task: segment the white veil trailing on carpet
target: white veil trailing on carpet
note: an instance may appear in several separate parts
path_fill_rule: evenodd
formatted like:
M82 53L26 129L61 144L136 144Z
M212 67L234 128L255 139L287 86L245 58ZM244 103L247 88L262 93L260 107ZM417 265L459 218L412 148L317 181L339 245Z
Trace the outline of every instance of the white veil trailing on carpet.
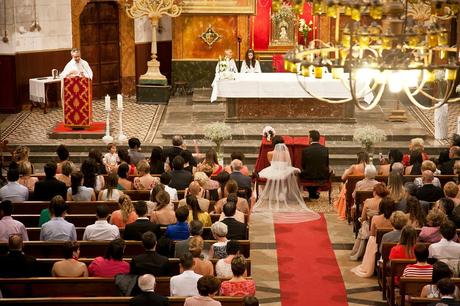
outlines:
M310 221L319 219L320 215L308 208L303 199L298 183L296 174L301 170L292 166L289 150L285 144L281 143L276 145L274 149L271 165L259 172L259 177L267 179L267 183L254 206L253 212L258 214L269 213L273 213L274 223L296 223Z

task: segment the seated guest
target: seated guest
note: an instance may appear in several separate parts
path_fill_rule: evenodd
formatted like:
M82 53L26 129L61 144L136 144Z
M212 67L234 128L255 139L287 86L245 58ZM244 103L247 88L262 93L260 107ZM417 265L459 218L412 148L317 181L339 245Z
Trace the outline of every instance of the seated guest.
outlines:
M119 238L111 241L108 246L104 257L100 256L95 258L91 263L88 268L89 276L96 277L114 277L118 274L128 274L130 271L130 266L127 262L123 261L123 257L125 246L125 241Z
M150 166L146 160L141 160L137 165L137 171L139 175L139 176L134 178L134 189L139 190L150 190L158 183L158 179L154 177L150 174Z
M82 164L80 169L83 176L83 186L91 188L96 192L98 192L104 187L105 183L104 177L100 174L100 170L99 166L101 165L105 173L105 167L101 161L100 165L95 159L90 158L85 160L84 160Z
M26 187L30 191L34 191L35 184L38 180L37 176L36 178L31 176L32 172L32 166L30 162L29 161L25 161L19 165L19 169L20 179L19 177L18 183Z
M165 191L164 187L165 186L161 184L157 184L150 192L150 194L149 201L147 201L148 213L149 216L152 216L153 211L156 209L158 203L157 202L157 198L156 198L159 193ZM174 207L174 204L172 203L168 203L168 205L173 211Z
M9 236L13 234L21 234L23 241L28 241L28 235L24 224L12 218L13 208L13 204L10 200L5 200L1 202L0 207L1 216L0 223L0 241L8 241Z
M147 215L147 205L145 201L137 201L134 205L135 211L138 217L136 221L132 223L127 224L125 227L124 236L125 240L141 240L142 236L145 232L150 231L154 233L159 237L161 234L160 229L160 225L152 223Z
M433 181L434 177L432 172L429 170L427 170L423 172L422 176L423 186L418 189L416 193L416 197L421 201L431 202L435 202L444 196L443 190L439 187L437 187L433 185Z
M170 276L170 268L168 258L157 253L156 250L157 241L156 236L153 232L147 230L142 236L142 243L145 249L144 253L139 255L133 256L131 261L130 268L130 273L138 275L151 274L157 276Z
M184 240L178 241L175 244L175 253L174 257L177 258L181 258L184 254L188 252L190 239L196 236L201 236L203 232L203 224L198 220L194 220L190 222L190 237Z
M459 191L458 185L454 182L450 181L445 184L443 190L446 197L451 199L454 203L455 207L457 207L460 203L460 198L457 198Z
M74 166L72 162L70 161L64 161L62 164L61 169L61 173L56 174L56 179L62 182L67 186L65 187L71 187L71 175L74 170Z
M423 244L416 244L414 250L414 254L417 261L415 264L408 264L403 272L402 277L422 277L431 278L433 269L433 265L426 263L429 256L428 248Z
M116 173L118 165L120 161L117 152L117 148L115 144L110 142L107 146L107 151L108 151L103 157L102 161L104 166L107 173L108 174L112 173Z
M435 203L434 208L441 210L446 216L448 221L449 220L450 220L455 223L460 221L458 217L459 216L454 215L453 210L454 212L454 203L451 199L447 198L441 198Z
M456 162L456 161L460 160L460 148L455 146L450 148L449 154L451 158L450 160L446 162L441 165L440 170L442 175L450 175L454 174L454 166Z
M117 189L118 181L118 175L115 173L111 173L107 176L106 185L106 189L101 190L98 195L98 200L101 201L118 201L120 196L124 193Z
M413 196L409 196L407 199L406 214L409 219L407 223L415 228L420 228L424 226L425 222L425 214L417 198Z
M130 198L128 195L121 195L118 201L120 210L113 211L110 218L109 223L115 225L119 228L125 228L126 225L132 223L136 221L138 217L135 211L134 212L134 207Z
M137 282L140 289L142 293L132 298L130 302L130 306L168 306L169 302L167 298L159 294L154 292L156 282L155 277L151 274L146 274L139 277Z
M65 259L57 262L53 265L51 273L52 277L88 277L88 270L86 264L82 262L78 261L80 254L80 246L78 242L74 241L66 241L63 246L63 254Z
M95 148L91 148L88 153L88 157L87 161L91 161L91 163L94 163L96 176L101 175L107 174L106 167L104 163L104 159L102 154L99 150ZM98 190L104 186L103 181L99 188L95 187ZM82 169L81 171L83 172L84 176L86 176L86 174ZM87 185L87 187L92 187L92 185ZM101 178L96 178L99 179L103 179L102 175Z
M440 225L446 221L446 215L441 211L436 209L432 209L428 214L426 218L426 225L422 227L418 238L418 242L434 243L439 242L442 238L440 231Z
M57 169L56 173L60 174L61 173L63 172L62 169L63 164L67 161L69 161L69 157L70 155L68 150L66 146L62 144L61 144L57 147L56 151L57 159Z
M54 207L56 203L65 204L65 200L59 195L58 195L52 198L48 207L49 208L42 209L40 215L39 220L39 224L38 226L40 227L45 223L51 220L51 218L55 216L54 213Z
M160 191L156 196L156 200L157 204L151 214L150 217L151 222L161 225L166 225L175 224L177 221L176 217L175 212L171 207L170 202L170 194L165 191Z
M169 185L171 181L171 176L169 173L165 172L161 174L160 179L160 183L164 186L164 190L170 195L170 200L173 201L179 201L178 199L177 190L174 188L169 187Z
M226 249L227 257L222 259L219 259L216 264L215 268L217 277L224 278L230 278L233 276L231 268L231 262L236 255L239 255L240 247L240 243L236 240L230 240L227 242Z
M240 211L235 209L235 213L231 216L227 216L230 217L232 217L237 221L241 223L245 223L245 214ZM226 199L226 204L225 202L224 207L225 209L225 205L230 202L235 203L237 203L238 199L237 195L235 194L229 194ZM220 215L219 221L223 221L224 220L226 216L223 210L222 209L222 213Z
M415 197L418 187L412 182L406 182L404 185L404 196L402 200L398 203L396 203L396 208L397 210L406 211L407 209L407 202L410 197Z
M214 258L221 259L227 257L226 248L227 242L229 241L226 236L227 236L228 228L227 230L227 225L221 222L217 222L211 225L211 231L214 238L216 241L215 243L211 245L211 247L209 251L209 258Z
M23 162L29 161L30 148L26 146L22 145L17 146L15 149L12 153L12 161L13 161L18 164L20 164Z
M355 186L355 189L352 194L353 198L355 198L356 192L359 191L373 191L374 186L378 184L379 183L375 178L377 171L374 165L367 165L365 168L364 172L364 176L365 176L363 180L357 182Z
M222 199L224 196L225 191L225 187L230 178L229 173L225 172L221 172L217 177L216 179L219 183L220 184L220 188L218 190L218 195L219 199Z
M434 258L444 262L450 266L448 267L455 267L454 273L458 276L458 266L460 255L460 244L456 242L456 229L455 224L451 221L447 220L440 225L440 231L442 238L439 242L431 244L428 249L430 258Z
M214 275L214 268L212 262L206 259L202 255L203 248L204 246L204 242L203 238L199 236L195 236L190 239L189 246L189 251L192 255L194 259L194 265L193 269L195 273L202 275Z
M0 200L5 201L3 200L8 200L14 203L18 203L23 202L28 200L29 194L29 190L24 186L18 183L19 177L19 169L17 164L12 163L9 168L7 173L7 177L8 183L0 189Z
M436 167L436 166L433 161L429 160L424 160L422 163L421 169L422 173L427 170L434 172L432 173L437 175L440 174ZM414 181L414 182L418 188L422 187L423 185L422 177L416 177ZM434 177L433 181L433 185L441 188L441 184L438 178L436 177Z
M133 190L133 183L128 178L129 169L129 165L127 163L123 163L119 165L117 172L118 176L118 180L117 189L122 190Z
M274 150L274 149L277 144L285 143L283 137L279 135L275 135L272 139L273 150L267 152L267 159L270 164L273 158Z
M205 197L210 198L210 196L214 191L217 198L217 190L219 187L219 183L216 181L211 179L211 174L212 168L208 165L204 165L202 171L199 171L195 172L194 177L194 181L198 182L200 186L203 190L206 195L205 196Z
M132 162L127 149L123 148L119 148L117 152L118 156L120 160L120 166L124 164L126 164L128 167L128 175L135 176L133 175L137 175L136 164L135 164ZM118 174L119 176L121 175L119 174Z
M108 240L112 240L120 237L118 226L107 223L107 218L109 214L109 209L107 205L98 205L96 208L96 215L98 220L94 224L86 226L83 236L83 240L92 240L97 241Z
M196 162L193 156L192 152L191 152L188 150L182 150L179 155L184 159L184 170L188 171L193 174L196 172ZM191 164L192 161L195 164Z
M440 298L439 290L437 286L438 281L445 278L452 278L453 274L451 270L448 265L441 261L438 261L433 264L433 270L431 284L424 286L421 292L420 297L425 298ZM458 300L459 296L459 290L455 288L455 296Z
M13 234L8 237L8 254L0 256L0 277L5 278L11 278L30 277L35 276L36 264L36 260L34 257L24 254L23 249L23 238L21 234Z
M180 258L180 265L183 272L179 275L171 277L170 282L170 296L194 296L199 295L197 288L197 284L198 280L203 276L198 274L193 271L194 261L193 257L191 253L187 252Z
M187 190L188 194L188 195L192 195L196 197L201 210L208 213L210 202L209 200L204 198L204 194L201 187L198 182L194 181L192 182L191 182ZM186 206L187 204L186 202L187 198L186 196L185 198L180 200L178 206Z
M221 213L223 209L223 205L227 202L227 197L229 194L233 194L237 195L238 190L238 186L237 182L231 179L230 179L225 186L224 193L225 197L215 203L215 213L219 214ZM238 197L238 200L236 204L237 206L237 210L240 211L245 214L249 214L249 205L247 200L241 197Z
M201 163L197 165L197 171L202 171L203 167L207 165L211 166L212 170L212 172L211 176L217 176L223 169L223 167L219 164L216 151L213 149L209 149L206 153L205 158Z
M230 175L230 179L231 179L237 182L239 188L243 189L246 191L246 195L247 195L246 199L250 200L252 193L252 181L250 177L245 175L241 172L241 170L243 166L242 161L236 159L231 162L231 163L233 171Z
M247 296L243 298L243 302L244 306L259 306L259 302L257 298L255 297L249 296Z
M83 181L83 177L81 173L80 172L76 172L71 174L71 187L68 189L67 194L67 201L96 201L96 196L93 188L84 186L82 185Z
M259 61L257 60L253 49L248 49L245 56L245 60L241 62L241 66L240 73L260 73L262 72Z
M380 205L382 199L388 196L389 192L385 185L381 183L374 185L373 192L373 198L366 199L364 202L361 215L361 219L360 222L368 221L369 220L374 216L378 214Z
M38 201L49 201L53 198L58 195L65 199L67 198L67 189L66 185L62 182L57 180L54 176L56 175L56 163L52 162L48 162L44 167L45 171L45 179L38 181L35 185L33 200Z
M379 168L378 175L383 176L388 176L393 169L393 165L396 163L401 163L403 159L403 154L400 150L396 149L391 149L388 154L389 162L388 164L381 165Z
M230 280L222 282L220 292L221 295L226 296L254 296L256 292L256 288L254 280L249 280L244 278L244 274L246 270L246 260L243 255L238 255L233 258L231 263L231 267L233 276Z
M220 284L220 280L211 275L207 275L200 278L197 283L197 288L199 295L194 296L186 298L184 306L219 306L223 305L218 301L216 301L212 298L218 293Z
M396 171L392 171L389 176L388 179L388 183L389 197L392 198L395 203L400 203L403 199L405 195L405 193L403 177L400 173Z
M162 148L158 146L153 146L155 147L152 147L151 155L149 160L150 168L150 174L163 174L165 171L165 163L166 159L164 156Z
M391 227L391 225L390 218L395 209L395 205L393 200L388 197L384 197L380 203L379 208L379 214L373 217L371 221L370 234L372 236L376 236L377 229L382 228L387 228Z
M242 161L241 162L242 164L244 164L244 159L245 157L243 153L241 152L232 152L231 155L231 161L236 160ZM248 166L243 165L242 165L242 166L239 171L244 175L247 176L249 175L249 171L247 167ZM233 172L233 168L232 168L231 164L224 168L224 172L225 171L230 174Z
M64 241L70 240L73 241L77 240L76 230L74 224L70 223L64 219L64 217L68 208L67 204L63 203L59 202L56 202L53 208L54 212L54 217L51 218L51 220L43 224L41 228L40 235L40 240L45 241L63 240Z
M172 225L168 225L164 236L172 240L184 240L188 238L189 238L190 233L189 228L187 221L189 214L189 210L187 207L183 206L177 208L175 213L177 221L177 223Z
M132 164L137 165L140 161L145 159L145 156L140 152L141 150L141 143L139 139L134 137L133 137L128 140L129 151L128 152Z
M424 160L428 160L429 158L428 154L424 152L424 140L421 138L412 138L409 144L409 152L408 154L404 154L402 163L403 163L405 167L412 165L411 161L410 161L412 152L413 153L418 153L422 156L422 161L420 161L420 163Z
M188 222L190 222L193 220L198 220L202 222L204 227L208 227L212 224L210 216L207 211L202 211L198 203L198 201L196 197L192 195L188 195L186 199L186 202L189 208L190 209L188 218Z
M391 232L385 233L382 237L381 242L379 248L381 254L382 252L382 247L383 243L390 242L399 242L401 237L401 231L406 225L408 221L408 217L403 212L399 211L394 211L396 212L393 212L390 218L391 226L392 224L393 229Z
M228 228L227 238L235 240L243 240L247 239L247 227L244 221L244 214L243 217L243 222L241 222L235 217L236 211L237 213L235 202L227 202L224 206L223 212L225 216L221 222L225 224Z
M173 160L172 162L173 166L173 170L171 173L171 181L169 185L171 188L175 188L177 190L185 190L192 180L192 174L188 171L183 169L185 160L180 156L176 156Z
M421 175L422 173L421 168L423 160L422 153L419 151L412 151L410 154L409 167L408 165L405 169L405 175Z
M391 249L389 259L411 259L415 257L414 253L414 249L416 244L417 234L416 230L412 226L408 225L402 229L400 239L397 245Z
M440 301L434 302L428 305L431 306L460 306L460 302L456 301L456 291L459 291L458 290L455 283L449 278L444 278L440 280L439 280L436 285L439 292Z

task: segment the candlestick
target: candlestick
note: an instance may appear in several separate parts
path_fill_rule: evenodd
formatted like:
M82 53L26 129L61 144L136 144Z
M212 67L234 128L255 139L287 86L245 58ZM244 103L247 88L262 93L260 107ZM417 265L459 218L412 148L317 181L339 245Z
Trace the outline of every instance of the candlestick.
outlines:
M122 116L123 108L121 107L122 108L118 108L119 116L119 130L118 143L121 144L125 143L127 141L127 137L123 132L123 127Z
M110 96L107 94L105 97L105 111L106 111L110 112L111 110L111 103Z
M105 135L102 139L105 144L109 144L109 143L113 142L113 138L114 137L110 136L110 111L111 113L110 104L110 98L107 94L106 99L106 110L105 108L106 116L106 131ZM107 106L107 96L109 104Z
M117 97L117 108L119 109L123 109L123 96L120 94L118 94Z

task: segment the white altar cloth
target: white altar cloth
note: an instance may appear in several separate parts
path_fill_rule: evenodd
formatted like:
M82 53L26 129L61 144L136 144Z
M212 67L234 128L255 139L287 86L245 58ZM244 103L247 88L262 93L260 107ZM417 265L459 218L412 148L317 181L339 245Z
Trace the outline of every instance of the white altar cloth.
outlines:
M305 77L289 73L250 73L248 74L235 74L235 80L216 80L213 84L213 88L211 98L211 102L216 101L218 97L233 98L312 98L302 87L299 83L299 80L312 93L320 97L335 99L344 99L352 97L348 88L348 80L333 79L331 74L324 74L323 79L317 79L313 77ZM373 100L373 95L367 83L357 83L357 92L363 91L364 95L364 100L369 103ZM345 81L347 86L343 85Z
M41 78L37 78L29 79L29 90L30 94L29 95L31 102L45 103L47 97L46 96L46 84L53 83L61 83L61 79L59 78L55 79L52 77L39 77Z

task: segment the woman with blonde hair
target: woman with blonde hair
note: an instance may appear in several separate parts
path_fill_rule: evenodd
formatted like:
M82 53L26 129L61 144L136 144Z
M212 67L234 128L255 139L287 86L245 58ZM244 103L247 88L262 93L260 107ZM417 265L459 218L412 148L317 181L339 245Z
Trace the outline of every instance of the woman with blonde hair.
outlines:
M146 160L142 160L138 162L137 167L137 171L139 175L139 176L134 179L134 189L139 190L151 190L158 182L158 178L153 177L150 173L150 166L149 164Z
M214 275L214 269L213 264L208 260L201 257L204 245L204 239L200 236L193 236L189 242L189 251L192 255L194 259L193 271L198 274L203 275Z
M34 191L35 184L38 180L37 176L36 178L31 176L32 172L32 166L30 162L29 161L25 161L21 163L19 163L19 171L20 177L18 181L18 183L28 188L29 191Z
M424 160L421 165L421 171L422 173L427 170L428 170L432 171L434 175L436 175L440 174L440 173L436 166L434 162L430 160ZM414 181L417 187L422 187L423 185L422 177L416 177ZM432 182L434 186L441 188L441 184L438 178L436 177L435 177Z
M405 167L407 167L411 165L410 161L412 152L419 152L422 156L422 161L424 160L428 160L429 158L428 154L424 152L424 140L421 138L414 138L410 140L409 147L409 153L405 154L404 154L402 162L403 163Z
M432 209L428 214L426 218L426 225L422 227L418 238L418 242L435 243L439 242L443 238L440 232L440 228L441 224L447 220L446 214L442 211L438 209Z
M57 173L56 175L56 179L66 184L66 187L70 187L71 185L71 179L70 177L72 173L73 173L75 169L74 165L70 160L69 162L68 160L61 163L61 173Z
M110 218L109 223L117 226L120 228L124 228L128 224L135 222L138 217L134 210L132 202L128 195L124 194L120 196L118 201L120 209L113 212Z
M393 199L397 204L404 198L405 194L404 183L402 175L398 171L392 170L388 178L388 183L389 197Z

